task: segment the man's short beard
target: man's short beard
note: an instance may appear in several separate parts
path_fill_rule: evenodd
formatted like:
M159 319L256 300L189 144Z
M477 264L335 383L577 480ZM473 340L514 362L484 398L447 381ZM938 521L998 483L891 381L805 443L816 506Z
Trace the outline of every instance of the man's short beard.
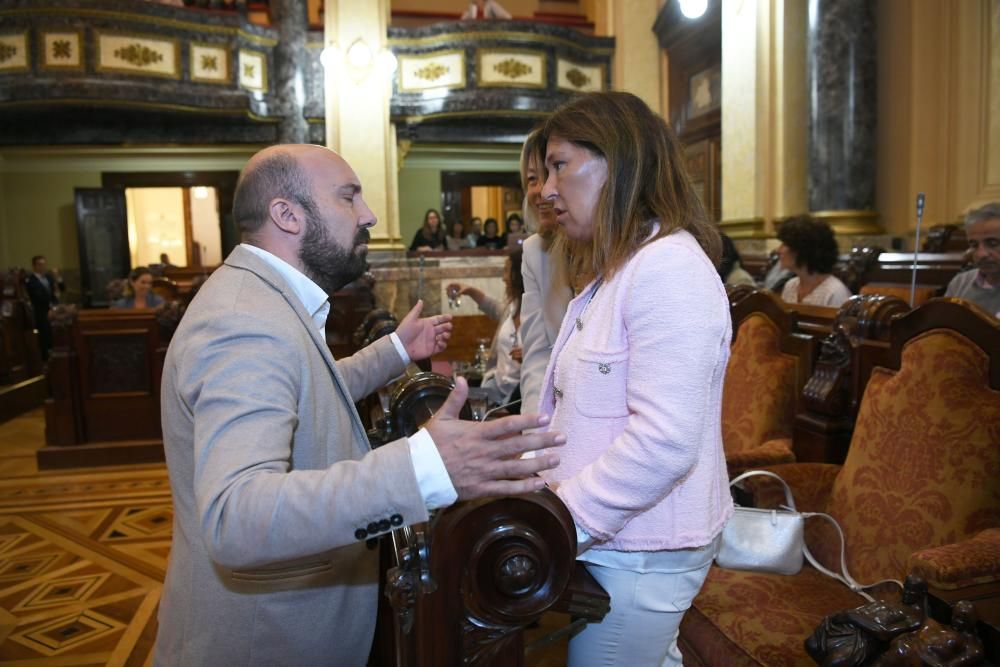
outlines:
M300 202L306 213L306 229L299 251L299 258L307 276L330 296L338 290L362 276L368 267L365 255L355 252L355 248L358 244L367 242L369 235L367 229L362 229L354 239L355 247L345 249L332 239L328 231L320 220L314 202Z

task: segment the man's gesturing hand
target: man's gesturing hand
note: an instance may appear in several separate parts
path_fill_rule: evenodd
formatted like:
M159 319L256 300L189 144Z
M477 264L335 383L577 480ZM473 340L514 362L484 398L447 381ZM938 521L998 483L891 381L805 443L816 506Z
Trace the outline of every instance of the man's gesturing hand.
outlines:
M468 388L465 378L456 378L456 386L434 417L426 426L436 445L460 500L491 496L520 494L540 489L544 486L543 480L533 474L559 465L559 456L553 452L540 452L533 458L525 459L519 458L524 452L544 449L565 444L565 435L553 433L534 433L522 435L521 431L548 424L548 416L530 415L511 416L483 423L459 420L459 413L466 400Z

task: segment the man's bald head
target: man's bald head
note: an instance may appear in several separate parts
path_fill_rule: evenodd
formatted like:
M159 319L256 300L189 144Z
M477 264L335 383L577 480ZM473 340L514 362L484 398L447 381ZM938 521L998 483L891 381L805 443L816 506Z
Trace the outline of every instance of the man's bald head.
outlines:
M268 218L270 202L276 198L288 199L297 203L310 212L315 210L311 189L311 180L302 164L302 157L315 151L332 152L318 146L282 145L264 149L253 156L240 174L234 195L233 214L237 227L245 237L252 237L263 227Z

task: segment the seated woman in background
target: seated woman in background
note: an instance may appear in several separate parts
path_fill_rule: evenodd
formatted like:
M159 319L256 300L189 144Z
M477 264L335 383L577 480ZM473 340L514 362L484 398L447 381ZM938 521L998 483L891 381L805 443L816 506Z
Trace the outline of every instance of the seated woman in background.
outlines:
M504 248L506 244L506 240L504 236L499 234L499 227L496 218L487 218L484 224L483 234L477 240L477 247L483 248L500 249Z
M780 266L793 272L795 276L785 283L780 297L786 302L834 307L838 307L851 297L851 291L831 273L838 257L838 249L832 229L827 223L804 216L796 216L783 223L778 232L778 238L782 242L778 249Z
M742 268L740 255L733 242L727 235L721 233L722 247L722 257L718 270L724 284L729 285L736 285L745 284L754 286L757 284L752 277L746 270Z
M505 264L504 281L506 292L506 303L502 304L475 287L458 283L447 285L448 293L454 296L465 294L470 296L484 314L492 320L500 322L492 341L487 369L480 386L488 391L490 405L504 405L520 397L519 387L522 356L522 345L520 336L521 322L521 301L524 290L521 269L522 250L518 248L511 252ZM518 413L520 408L516 405L509 408L512 413Z
M164 300L152 291L153 279L151 271L146 266L140 266L132 270L128 277L129 295L114 302L112 308L155 308L163 304Z
M437 210L433 209L428 209L425 214L423 225L415 234L412 242L410 246L410 251L418 251L441 250L445 248L445 234L441 227L441 217Z
M466 238L463 223L459 220L454 220L449 226L449 234L445 238L446 249L450 251L456 251L471 248Z

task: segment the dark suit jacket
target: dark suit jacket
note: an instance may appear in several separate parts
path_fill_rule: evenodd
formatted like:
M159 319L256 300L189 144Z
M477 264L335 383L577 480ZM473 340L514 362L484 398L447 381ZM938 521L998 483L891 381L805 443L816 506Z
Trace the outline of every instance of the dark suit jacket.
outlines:
M62 289L62 282L57 283L51 273L44 276L46 282L44 283L33 273L29 273L25 281L25 287L32 305L36 318L46 315L50 307L59 303L57 289Z

